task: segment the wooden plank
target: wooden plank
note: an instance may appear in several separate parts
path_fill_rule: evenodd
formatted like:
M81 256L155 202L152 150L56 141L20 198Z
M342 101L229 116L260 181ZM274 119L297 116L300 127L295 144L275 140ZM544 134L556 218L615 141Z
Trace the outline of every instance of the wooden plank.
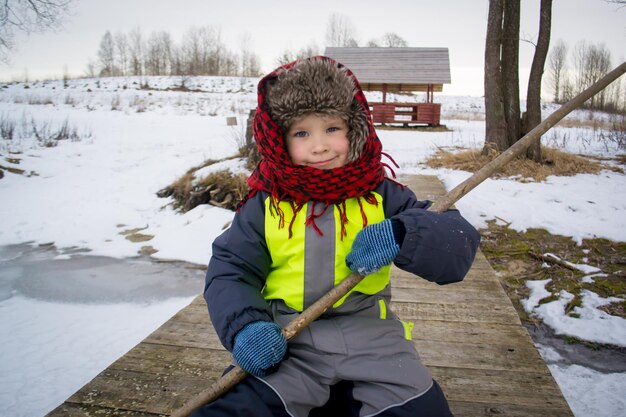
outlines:
M474 402L456 401L449 401L450 408L454 415L461 417L527 417L531 416L536 417L572 417L571 413L560 406L552 406L548 404L535 405L535 404L514 405L503 403L499 403L495 401L478 403Z
M517 346L528 345L532 342L525 327L511 324L491 323L473 323L469 324L465 322L449 322L425 319L415 323L412 332L413 340L426 340L450 343L462 343L493 346L500 345L506 346L513 345Z
M214 349L165 345L142 342L112 364L109 369L124 371L132 371L157 374L169 377L187 377L192 376L199 379L210 379L222 373L227 365L231 362L231 354L222 348Z
M403 319L412 321L421 320L435 320L470 323L482 323L512 324L522 325L515 310L512 306L495 305L483 306L476 304L469 304L465 303L461 304L431 303L392 302L392 310Z
M442 388L447 398L453 401L458 401L489 404L494 402L526 407L530 406L550 408L560 408L564 410L570 410L560 390L554 381L549 371L539 373L531 372L514 372L499 370L490 370L444 367L430 367L431 372Z
M191 347L215 349L222 349L222 346L205 312L204 322L195 323L187 321L177 320L170 320L163 324L158 330L147 337L144 341L148 343L187 347Z
M506 306L510 305L507 300L502 299L500 291L484 291L472 289L461 292L457 291L443 291L439 289L430 287L426 287L418 291L414 291L403 289L392 288L392 299L396 302L429 303L437 303L456 304L460 303L473 304L479 304L483 309L487 306L497 305Z
M147 372L127 371L108 368L65 402L73 404L95 405L99 407L134 411L157 414L169 414L172 410L180 408L187 400L215 381L219 374L201 381L197 378L192 376L184 377L169 377L165 374L160 373L156 374Z
M428 367L449 367L478 370L499 370L513 372L528 372L549 373L541 357L532 345L496 344L492 345L434 341L430 340L413 340L414 344L424 364Z
M96 416L135 417L165 417L170 414L159 414L129 410L125 410L106 407L101 407L93 405L66 403L68 402L62 404L46 416L51 417L92 417Z

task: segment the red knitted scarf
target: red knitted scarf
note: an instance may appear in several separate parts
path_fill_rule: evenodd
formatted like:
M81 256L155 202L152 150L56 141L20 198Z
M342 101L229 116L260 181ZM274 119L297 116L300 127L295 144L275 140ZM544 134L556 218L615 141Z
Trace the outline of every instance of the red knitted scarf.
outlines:
M284 131L270 116L265 100L267 82L276 77L281 70L290 68L295 63L290 63L269 74L260 81L258 88L258 105L254 118L253 131L261 156L260 162L247 181L251 189L250 193L242 200L241 205L260 190L269 192L271 196L271 214L280 216L279 227L284 227L285 216L278 204L279 201L290 201L293 212L291 223L306 202L321 203L322 207L316 212L315 205L305 224L312 226L321 236L322 232L315 223L315 219L323 214L330 205L336 205L340 214L341 226L341 238L345 235L345 225L348 220L346 215L345 200L356 197L361 208L363 227L368 224L361 200L374 205L378 204L372 192L385 178L384 168L388 167L395 178L390 166L381 162L382 145L374 130L367 101L354 75L348 69L347 74L354 79L356 87L356 100L360 103L369 122L369 134L360 156L356 160L341 167L325 170L306 166L294 165L290 160L283 138ZM289 224L289 238L291 234L291 224Z

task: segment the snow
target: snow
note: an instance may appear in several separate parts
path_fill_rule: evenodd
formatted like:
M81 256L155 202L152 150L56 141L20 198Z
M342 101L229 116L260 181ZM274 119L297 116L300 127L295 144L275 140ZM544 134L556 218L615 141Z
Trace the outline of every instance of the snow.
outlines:
M28 243L34 246L51 243L61 250L56 259L71 259L79 255L62 248L88 248L90 255L132 258L147 244L157 250L154 259L175 259L205 265L210 257L212 240L227 226L234 213L216 207L200 206L182 215L172 208L170 199L158 198L155 193L206 160L235 157L243 135L245 118L256 103L256 79L201 77L185 79L185 86L194 92L172 91L183 82L183 78L151 77L142 79L130 77L95 80L70 80L66 88L60 81L0 85L0 121L15 120L17 133L12 141L0 140L0 166L24 170L24 176L5 171L0 183L0 246ZM9 254L0 259L0 337L3 341L0 357L0 415L29 416L44 415L192 300L189 296L130 302L68 302L44 300L1 289L14 272L1 269ZM550 177L539 183L523 183L508 179L488 179L455 205L476 228L484 227L489 220L500 219L519 231L537 227L581 241L592 236L626 242L626 199L625 174L605 170L596 175L583 174L572 177ZM385 149L401 167L395 173L437 175L449 190L471 175L467 172L428 168L422 163L439 149L480 148L484 139L483 104L482 98L441 96L443 121L451 130L446 132L417 132L409 130L378 130ZM592 341L626 346L626 325L623 319L606 314L597 308L619 298L604 299L588 291L582 293L582 306L572 310L579 318L566 315L563 308L572 295L563 291L555 301L539 304L547 296L546 281L528 282L532 294L523 304L528 312L541 318L557 332ZM604 374L583 367L546 360L577 417L624 415L626 392L625 374ZM624 152L602 134L602 128L555 127L542 141L575 153L610 158ZM32 124L54 131L65 122L77 132L75 139L59 141L56 147L43 147L27 131ZM246 173L242 159L233 158L198 172L195 181L221 168ZM568 119L608 121L610 116L576 110ZM125 238L130 229L154 237L146 242L133 242ZM586 274L583 283L602 273L592 265L574 265ZM237 117L238 127L227 126L226 117ZM545 115L557 108L549 103L544 109Z
M560 291L558 299L547 303L539 304L539 300L552 295L544 286L551 280L542 280L540 281L528 281L527 285L531 292L529 298L522 304L527 312L538 317L546 324L555 330L556 334L569 335L587 341L626 347L626 320L620 317L610 315L597 308L615 302L622 302L622 298L615 297L603 298L588 290L581 290L582 306L573 307L572 311L577 317L566 314L565 308L570 301L574 299L574 295L564 290Z
M622 417L626 411L626 398L623 394L626 383L626 373L603 373L577 365L567 365L557 351L547 346L537 345L538 349L563 393L565 398L577 417L582 416L617 417Z
M0 371L2 378L0 385L1 416L43 416L88 382L103 369L103 364L110 364L150 334L157 327L190 302L190 298L174 298L154 304L121 303L96 305L53 303L16 296L4 301L0 305L1 314L0 331L3 341L0 356Z

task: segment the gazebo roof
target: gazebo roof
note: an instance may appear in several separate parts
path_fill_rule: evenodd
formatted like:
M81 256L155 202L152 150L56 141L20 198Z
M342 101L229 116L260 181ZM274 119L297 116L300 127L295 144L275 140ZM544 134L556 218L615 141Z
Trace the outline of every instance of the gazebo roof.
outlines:
M340 62L346 66L355 74L364 90L370 90L379 91L383 89L383 84L387 84L387 91L427 91L430 84L432 91L441 91L444 84L449 84L451 80L448 48L388 47L327 47L324 54Z

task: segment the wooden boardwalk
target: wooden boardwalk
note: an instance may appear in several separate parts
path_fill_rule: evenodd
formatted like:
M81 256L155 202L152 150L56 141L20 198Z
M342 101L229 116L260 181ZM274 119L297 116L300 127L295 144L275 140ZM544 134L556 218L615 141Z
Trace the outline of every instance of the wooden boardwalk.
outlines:
M573 415L560 390L542 359L484 255L479 252L471 270L463 283L440 286L415 277L394 267L393 273L393 308L403 319L414 321L413 339L422 360L432 372L449 400L453 413L458 417L510 416L515 417L564 417ZM200 296L125 355L116 361L47 416L166 416L213 382L229 362L230 354L223 349L209 321L204 300ZM414 176L403 180L422 199L435 199L445 191L436 177Z

